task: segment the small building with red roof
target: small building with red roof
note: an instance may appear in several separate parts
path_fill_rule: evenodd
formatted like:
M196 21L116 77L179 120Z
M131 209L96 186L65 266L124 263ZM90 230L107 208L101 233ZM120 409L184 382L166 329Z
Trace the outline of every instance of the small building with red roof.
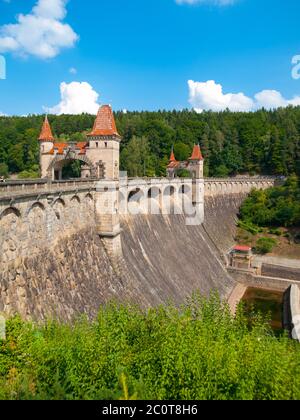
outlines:
M231 254L231 266L235 268L248 270L252 268L253 262L253 257L252 248L248 246L244 245L237 245L232 248Z

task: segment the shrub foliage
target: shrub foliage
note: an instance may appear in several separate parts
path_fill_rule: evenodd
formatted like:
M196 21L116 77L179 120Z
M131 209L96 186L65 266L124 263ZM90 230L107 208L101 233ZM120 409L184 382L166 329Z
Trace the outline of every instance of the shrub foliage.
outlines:
M252 322L251 329L242 309L233 318L228 308L216 295L207 300L195 295L187 304L178 309L171 305L143 311L135 307L112 304L102 309L94 322L82 319L72 325L49 322L42 326L36 326L16 318L9 320L7 328L7 340L0 342L0 398L6 399L203 399L300 399L300 346L285 336L275 338L267 323L258 316Z

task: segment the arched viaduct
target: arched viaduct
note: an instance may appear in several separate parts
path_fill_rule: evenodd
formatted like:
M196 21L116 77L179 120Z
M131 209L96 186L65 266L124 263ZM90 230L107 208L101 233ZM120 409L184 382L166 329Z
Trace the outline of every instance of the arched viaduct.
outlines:
M188 180L184 179L122 179L118 181L100 180L82 180L59 182L37 181L0 183L0 310L7 314L19 313L25 317L45 318L49 315L69 320L78 313L96 314L100 304L112 298L131 298L145 306L160 303L172 297L178 302L194 290L201 290L204 294L215 288L224 296L231 291L233 282L220 261L214 244L227 236L235 222L236 211L244 196L254 188L266 188L275 184L273 178ZM218 228L218 221L223 217L223 221ZM164 216L146 216L151 214Z
M275 178L244 178L196 180L159 178L149 179L133 179L121 178L120 181L87 181L47 182L39 180L28 182L12 182L0 184L0 263L8 263L18 259L38 253L42 249L55 243L62 237L67 236L87 226L96 226L98 233L107 239L107 243L120 233L119 215L156 214L184 214L192 217L194 210L198 211L199 217L195 223L204 223L205 198L232 195L248 194L253 188L264 189L274 186Z

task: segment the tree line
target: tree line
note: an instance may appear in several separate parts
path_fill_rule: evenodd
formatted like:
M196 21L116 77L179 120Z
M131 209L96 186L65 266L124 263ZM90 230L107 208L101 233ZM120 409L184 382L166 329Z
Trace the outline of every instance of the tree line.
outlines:
M205 160L205 176L225 177L239 174L300 175L300 107L289 107L270 111L262 109L256 112L246 113L225 111L221 112L204 112L200 114L190 110L174 111L140 112L115 113L118 130L123 138L121 145L121 170L127 170L130 176L164 176L172 146L178 160L186 160L191 154L194 144L200 143ZM43 120L43 116L30 115L26 117L0 117L0 175L19 173L30 175L38 174L39 151L38 138ZM53 132L58 141L81 141L85 139L85 134L91 130L95 117L87 114L77 115L48 116Z

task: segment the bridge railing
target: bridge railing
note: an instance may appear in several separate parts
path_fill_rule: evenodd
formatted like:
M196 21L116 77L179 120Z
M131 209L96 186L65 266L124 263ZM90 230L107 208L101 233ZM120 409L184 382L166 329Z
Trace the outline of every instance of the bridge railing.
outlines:
M34 179L32 180L17 180L0 182L0 197L3 196L18 194L23 194L36 192L55 191L61 191L79 188L80 189L88 187L93 188L97 179L74 179L58 181L52 181L41 179ZM220 183L233 182L231 183L240 182L277 182L281 180L281 178L264 176L242 177L222 178L204 178L205 183ZM189 181L191 179L183 178L151 177L149 178L145 177L141 178L135 177L137 178L120 178L120 185L132 184L136 182L140 184L144 182L148 184L157 182L158 183L165 183L172 182L177 183Z
M246 177L240 176L238 177L218 178L204 178L204 179L206 183L215 182L275 182L275 181L280 179L280 178L273 176L275 177L269 176L260 176Z
M55 181L51 181L39 179L34 180L30 180L6 181L0 183L0 196L8 196L18 194L29 194L34 192L38 193L69 190L75 189L90 188L95 188L95 180L88 179L84 180L77 180Z

